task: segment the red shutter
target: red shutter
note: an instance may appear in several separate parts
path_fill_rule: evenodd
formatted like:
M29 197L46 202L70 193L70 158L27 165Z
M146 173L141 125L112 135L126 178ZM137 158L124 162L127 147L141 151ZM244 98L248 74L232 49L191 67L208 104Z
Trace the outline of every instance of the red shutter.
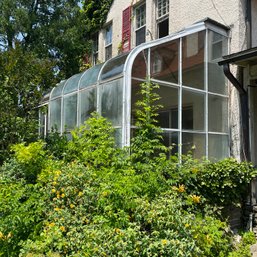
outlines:
M129 6L129 7L124 10L123 9L122 24L122 51L125 52L129 51L131 47L131 26L130 22L131 16L131 6Z

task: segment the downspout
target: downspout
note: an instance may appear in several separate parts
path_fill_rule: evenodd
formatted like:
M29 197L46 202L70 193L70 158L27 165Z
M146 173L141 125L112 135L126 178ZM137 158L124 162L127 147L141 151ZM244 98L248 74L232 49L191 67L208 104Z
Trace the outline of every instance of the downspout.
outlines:
M231 74L230 68L228 63L224 63L226 64L223 64L223 70L225 75L238 91L239 93L240 103L240 107L242 135L242 140L243 148L242 146L243 153L243 157L244 161L250 161L250 156L249 129L249 119L248 98L248 94L241 83L236 79L232 73Z
M247 90L245 90L243 86L234 76L231 72L230 69L229 63L225 63L224 65L223 63L223 70L225 75L238 91L239 92L241 121L240 119L242 131L242 145L243 155L244 161L250 161L250 149L249 128L249 115L248 98L248 94ZM249 216L247 224L247 230L248 228L251 232L252 231L253 225L253 215L254 215L252 211L252 181L249 185L248 190L248 196L245 208L249 210L250 210Z

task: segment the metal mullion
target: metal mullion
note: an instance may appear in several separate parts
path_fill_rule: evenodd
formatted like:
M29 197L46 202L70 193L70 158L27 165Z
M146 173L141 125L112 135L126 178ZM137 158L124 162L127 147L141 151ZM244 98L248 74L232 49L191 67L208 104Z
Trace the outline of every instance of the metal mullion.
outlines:
M179 69L179 81L178 100L178 152L180 160L181 160L182 152L182 38L180 38L179 41L179 61L178 65Z
M206 156L208 159L209 155L209 144L208 131L209 127L208 120L208 113L209 115L208 108L208 53L209 55L208 50L208 29L206 29L205 32L205 46L204 53L205 51L204 61L205 73L204 71L205 76L204 80L205 86L205 122L206 142Z

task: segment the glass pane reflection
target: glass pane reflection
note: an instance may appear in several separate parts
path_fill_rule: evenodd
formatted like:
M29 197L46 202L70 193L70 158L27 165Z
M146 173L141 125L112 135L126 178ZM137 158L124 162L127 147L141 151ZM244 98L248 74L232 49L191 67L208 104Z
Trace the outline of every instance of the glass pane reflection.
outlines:
M182 106L183 104L182 111L182 127L183 129L192 130L204 130L205 110L205 105L204 94L191 91L187 90L183 90L182 99Z
M195 88L202 89L204 89L204 55L205 35L205 31L195 33L187 36L183 38L182 43L183 44L182 49L182 84L188 86Z
M50 102L50 129L55 128L60 132L61 130L61 98L58 98L58 99L51 101Z
M178 84L178 55L179 57L178 48L178 40L157 46L151 49L151 77L155 79L161 80Z
M182 154L187 154L190 152L191 152L194 158L198 158L198 159L204 156L206 156L206 145L205 134L189 133L182 133Z
M77 124L77 94L74 94L67 97L64 97L64 130L70 130L75 128Z
M222 159L229 156L229 145L228 136L226 135L219 135L209 134L208 150L209 152L209 159L213 161L221 160Z
M101 102L101 109L102 115L112 121L113 126L121 125L122 121L122 83L123 79L119 79L106 84L102 85Z
M96 111L96 102L97 104L96 95L96 88L92 88L89 90L85 90L80 92L80 123L82 124L89 118L91 113L95 111Z

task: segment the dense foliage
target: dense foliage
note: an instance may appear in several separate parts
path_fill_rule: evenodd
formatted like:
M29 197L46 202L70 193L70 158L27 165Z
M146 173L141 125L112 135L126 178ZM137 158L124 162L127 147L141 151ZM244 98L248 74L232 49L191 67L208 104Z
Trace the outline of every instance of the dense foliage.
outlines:
M113 0L84 0L83 3L83 8L85 15L85 22L87 26L87 28L91 35L101 29L106 20L108 12L113 2Z
M47 59L39 59L35 54L24 51L18 44L15 49L0 53L0 68L1 72L0 77L0 156L0 164L8 154L8 147L12 144L24 141L29 142L37 138L38 126L38 111L36 108L42 96L42 92L46 90L56 82L52 71L53 63Z
M156 256L200 256L204 257L228 256L232 257L249 256L249 247L255 240L251 233L245 234L240 244L233 245L233 235L229 228L225 218L215 211L217 207L222 208L229 202L240 203L241 199L235 193L244 195L244 188L255 173L252 167L246 163L239 164L235 160L227 159L217 163L199 162L187 156L180 165L176 157L166 159L164 148L158 140L159 136L153 137L148 130L159 132L158 127L154 128L154 117L142 102L138 119L147 120L148 126L141 127L135 137L136 147L127 150L115 147L114 130L109 122L95 113L83 126L73 132L71 142L54 133L46 142L40 141L29 144L19 144L12 147L14 154L0 169L0 256L131 256L149 257ZM142 93L147 95L146 99L156 99L149 84L142 85ZM145 146L145 140L155 140L155 148ZM212 174L220 171L224 174L217 183L211 183L210 178L215 182L219 176ZM145 149L147 154L139 152L140 142ZM212 199L221 199L211 206ZM151 138L143 136L144 129Z
M11 144L22 142L30 142L37 137L37 121L38 117L36 108L42 98L42 94L46 92L62 79L66 79L80 71L81 65L86 55L91 56L91 40L92 34L102 26L105 20L112 1L94 1L64 0L47 1L29 0L0 0L0 7L0 114L0 165L8 155L8 150Z

